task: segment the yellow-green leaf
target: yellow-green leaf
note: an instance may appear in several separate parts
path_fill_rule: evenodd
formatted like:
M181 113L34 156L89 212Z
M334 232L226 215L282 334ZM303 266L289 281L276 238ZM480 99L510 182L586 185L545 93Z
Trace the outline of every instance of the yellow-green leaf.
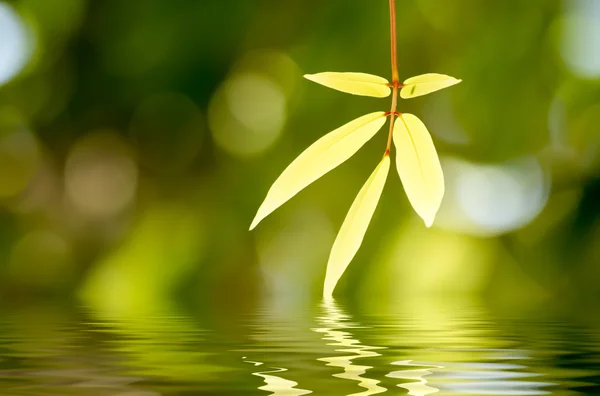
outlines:
M384 112L376 112L358 118L320 138L294 160L283 172L271 187L264 201L261 205L250 227L251 231L263 219L305 187L342 163L354 154L381 129L386 119Z
M393 138L396 149L396 163L398 172L409 200L415 211L424 221L426 226L430 227L433 223L443 197L445 188L443 174L437 153L430 135L424 124L415 116L411 114L401 114L395 124Z
M389 96L391 92L388 81L384 78L370 74L360 73L347 73L325 72L311 75L305 75L304 77L312 81L337 90L355 95L368 96L382 98Z
M408 99L428 94L459 83L463 80L442 74L430 73L408 78L403 84L403 88L401 89L400 96L404 99Z
M386 155L369 178L356 197L343 223L334 243L328 260L324 290L324 296L331 296L336 284L359 249L384 187L390 166L390 160L388 155Z

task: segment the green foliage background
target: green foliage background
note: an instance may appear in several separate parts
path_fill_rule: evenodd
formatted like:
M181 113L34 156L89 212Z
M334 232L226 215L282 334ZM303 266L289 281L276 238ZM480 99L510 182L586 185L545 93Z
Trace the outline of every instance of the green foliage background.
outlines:
M329 248L355 195L380 158L387 137L383 131L354 158L301 193L250 233L246 229L270 185L291 160L321 135L367 112L388 109L387 101L346 96L301 79L302 74L324 71L360 71L389 77L389 34L387 1L157 0L21 0L2 3L29 38L18 49L0 53L5 60L24 52L27 62L0 85L0 294L5 301L18 301L40 295L75 296L106 312L122 312L166 305L173 299L204 306L226 303L244 305L277 295L301 301L320 295ZM592 301L600 290L600 87L599 42L600 8L595 0L419 1L398 1L400 74L404 78L428 72L448 73L464 82L434 96L399 102L399 110L416 114L429 125L447 173L449 190L437 227L427 231L411 210L396 174L392 174L363 246L338 287L338 295L398 297L452 293L479 295L504 307L571 298ZM2 40L15 39L6 31Z

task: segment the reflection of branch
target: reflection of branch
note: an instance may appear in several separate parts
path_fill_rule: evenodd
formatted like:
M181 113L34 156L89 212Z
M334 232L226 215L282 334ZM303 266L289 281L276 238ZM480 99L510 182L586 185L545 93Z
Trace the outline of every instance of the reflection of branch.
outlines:
M342 311L335 303L332 299L325 299L322 305L325 315L316 319L322 325L327 327L312 329L316 332L324 334L323 339L336 342L326 344L345 347L342 349L335 349L339 352L350 353L352 355L320 358L316 360L328 362L327 366L344 368L344 372L339 374L334 374L335 377L357 381L359 386L367 390L363 392L352 395L371 395L387 391L387 389L378 385L380 381L363 377L361 376L373 367L353 364L353 359L380 356L382 355L372 350L382 348L362 345L359 340L355 339L350 332L340 330L343 329L349 329L353 326L347 321L351 318Z
M270 392L272 392L271 395L275 395L298 396L312 393L312 391L295 388L298 384L298 383L280 377L272 374L284 372L289 370L283 368L272 368L272 370L252 373L254 375L263 378L266 385L259 387L258 389ZM264 363L246 360L245 361L246 363L250 363L256 366L260 366Z

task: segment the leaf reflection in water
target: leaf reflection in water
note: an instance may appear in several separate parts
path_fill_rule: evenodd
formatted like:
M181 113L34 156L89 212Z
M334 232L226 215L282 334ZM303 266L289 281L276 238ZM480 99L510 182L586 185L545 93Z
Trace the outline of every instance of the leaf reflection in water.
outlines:
M405 379L413 382L411 382L400 384L397 386L409 390L409 395L418 396L423 396L439 392L439 389L428 385L425 377L433 373L432 369L438 368L442 370L443 366L428 366L416 364L410 360L404 361L396 361L391 364L408 367L410 368L406 370L393 371L386 375L386 377L398 379Z
M313 329L313 331L324 334L323 340L335 342L326 344L328 345L344 347L335 351L339 352L350 353L350 355L327 357L317 359L317 360L327 362L327 366L344 368L344 373L334 374L335 377L350 380L357 381L359 386L366 389L366 391L350 395L348 396L371 395L385 392L388 390L378 385L380 381L362 376L373 366L359 365L353 363L353 359L382 356L374 350L386 348L363 345L347 330L358 327L350 322L351 317L343 312L333 299L325 298L322 304L323 315L317 318L317 322L325 327Z
M258 389L270 392L272 392L271 395L284 396L296 396L309 394L313 391L295 388L298 384L297 382L291 381L275 375L273 374L289 371L284 368L273 368L269 371L254 372L253 375L263 378L266 385L259 387ZM260 366L264 363L254 361L244 360L244 362L253 364L255 366Z

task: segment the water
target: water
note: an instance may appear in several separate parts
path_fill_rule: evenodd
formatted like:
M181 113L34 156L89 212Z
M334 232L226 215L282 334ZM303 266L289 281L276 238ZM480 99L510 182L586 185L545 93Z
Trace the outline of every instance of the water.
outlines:
M44 307L4 310L0 318L0 395L116 395L127 396L182 395L368 395L384 393L399 395L555 395L600 394L600 331L591 323L533 311L525 315L497 314L477 304L430 304L411 302L400 304L374 304L374 308L352 308L331 300L303 307L279 301L243 311L199 313L174 309L151 315L109 315L86 308Z

